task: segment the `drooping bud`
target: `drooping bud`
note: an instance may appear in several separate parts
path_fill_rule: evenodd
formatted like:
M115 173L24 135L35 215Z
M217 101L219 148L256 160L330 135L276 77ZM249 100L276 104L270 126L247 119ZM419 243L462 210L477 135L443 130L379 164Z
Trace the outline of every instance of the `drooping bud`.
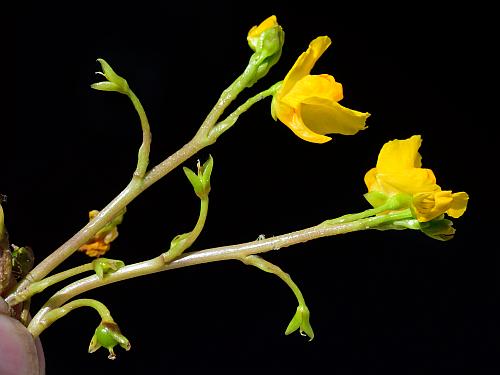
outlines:
M117 324L113 322L106 321L102 321L100 325L96 329L89 346L88 352L93 353L101 347L106 348L109 352L108 358L112 360L116 358L113 348L117 345L119 345L126 350L130 350L131 346L129 341L121 332Z
M300 304L297 308L296 312L294 316L290 322L285 332L285 336L297 330L298 330L302 336L308 336L310 342L314 337L314 333L309 321L310 315L309 310L305 304Z

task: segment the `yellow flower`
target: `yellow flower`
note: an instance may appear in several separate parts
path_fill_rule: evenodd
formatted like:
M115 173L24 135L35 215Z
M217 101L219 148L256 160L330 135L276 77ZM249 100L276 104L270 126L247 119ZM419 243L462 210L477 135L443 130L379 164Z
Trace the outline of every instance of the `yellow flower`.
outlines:
M274 96L271 109L274 120L278 119L293 131L297 136L307 141L315 143L324 143L332 139L324 134L334 134L352 135L365 128L366 119L371 114L360 112L343 107L338 103L343 97L342 85L335 81L334 77L326 74L316 75L309 74L314 65L331 43L330 37L321 36L311 42L307 51L302 53L286 76L281 87Z
M466 192L453 193L449 191L444 191L437 185L434 173L429 169L421 168L421 157L418 151L421 144L421 137L417 134L405 140L395 140L387 142L380 151L376 167L367 172L364 180L369 192L378 192L388 196L399 194L406 194L411 196L411 207L416 217L419 222L426 222L438 217L445 213L454 218L458 218L466 211L468 196Z

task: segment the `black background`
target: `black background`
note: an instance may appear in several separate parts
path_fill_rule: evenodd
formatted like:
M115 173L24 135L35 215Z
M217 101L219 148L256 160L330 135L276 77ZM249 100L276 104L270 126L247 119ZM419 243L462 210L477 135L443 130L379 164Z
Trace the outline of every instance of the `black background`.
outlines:
M158 163L189 140L222 91L244 69L250 52L245 39L249 28L274 13L287 34L281 60L264 79L241 95L238 102L280 80L312 39L327 34L334 41L312 72L332 74L344 87L343 106L371 113L368 129L352 137L339 136L325 145L307 144L270 116L270 99L257 104L215 144L185 163L194 169L197 158L214 157L210 213L206 228L192 250L248 241L310 226L329 218L365 209L363 174L375 164L378 151L387 140L421 134L424 166L433 169L442 188L469 192L471 199L466 215L455 221L456 237L448 243L437 242L417 232L364 232L313 241L264 256L289 272L304 292L316 337L311 343L296 333L285 337L284 331L297 306L292 293L275 277L235 262L204 265L136 279L89 292L85 296L105 302L133 346L129 353L117 348L118 360L107 361L105 351L87 355L87 347L99 318L90 310L80 309L57 322L41 336L46 353L48 374L165 373L290 373L381 374L393 371L403 374L421 374L449 370L480 374L497 373L499 348L496 242L488 225L495 202L493 142L497 117L489 103L491 52L489 11L476 2L473 8L417 2L396 6L309 2L296 5L249 1L242 3L122 4L81 2L69 5L22 5L10 13L15 21L13 54L5 58L13 67L3 73L14 104L4 103L6 112L15 118L2 126L3 163L0 190L8 199L3 205L12 243L32 246L39 261L86 223L88 210L102 208L129 182L140 140L139 120L124 95L91 91L100 56L126 78L148 112L153 134L151 165ZM196 219L198 202L179 168L132 203L108 256L130 263L154 256L167 248L171 238L190 229ZM79 252L62 264L62 269L88 261ZM33 301L34 311L58 288L51 288Z

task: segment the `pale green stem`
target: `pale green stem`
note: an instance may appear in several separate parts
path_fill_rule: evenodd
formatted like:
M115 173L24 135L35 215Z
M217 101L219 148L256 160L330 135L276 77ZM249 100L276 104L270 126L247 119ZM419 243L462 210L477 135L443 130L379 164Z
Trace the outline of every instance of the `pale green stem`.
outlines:
M95 309L100 316L103 321L114 322L113 318L111 316L110 312L104 304L96 300L92 299L77 299L66 304L58 308L52 310L44 315L43 319L39 320L35 326L32 325L33 321L29 324L28 328L35 338L36 337L47 328L57 320L63 317L74 309L82 307L90 307Z
M281 86L282 82L278 82L267 90L265 90L250 98L243 104L239 106L236 110L229 115L222 121L215 125L209 133L209 138L215 140L222 134L233 126L236 122L241 114L245 112L252 106L256 103L265 98L271 95L274 95L278 88Z
M146 114L142 105L137 97L132 90L129 90L128 96L133 104L134 107L140 118L141 125L143 138L142 143L139 149L138 156L138 161L134 176L143 179L146 173L149 161L150 148L151 142L151 135L149 123Z
M209 114L192 140L183 146L183 147L153 168L142 178L133 178L127 187L104 208L99 213L95 218L35 267L28 274L5 299L11 306L15 295L27 288L31 283L42 279L72 254L81 246L91 239L98 231L118 214L132 201L147 188L170 172L202 149L216 140L208 141L208 133L218 120L225 109L247 85L255 71L256 67L249 64L243 73L224 91L216 104ZM144 168L143 163L139 161L140 168Z
M95 268L92 263L88 263L83 265L72 268L45 278L39 281L31 283L28 287L18 294L9 302L13 305L21 302L31 297L35 294L40 293L48 287L53 285L59 282L82 273L85 272L91 271Z
M94 270L94 265L92 262L69 269L38 281L31 284L25 289L9 299L9 302L13 305L17 304L30 298L35 294L39 293L46 289L46 288L66 279L82 273ZM163 254L166 263L170 262L192 245L201 232L206 221L208 210L208 197L207 197L200 200L200 211L198 220L194 228L185 239L180 242L178 247L176 246Z
M126 188L103 209L99 213L93 220L88 223L78 232L30 271L27 275L5 299L12 307L11 302L16 294L21 292L34 282L39 281L77 250L81 246L90 240L97 232L117 215L143 190L140 181L133 179Z
M209 137L209 133L215 125L224 111L238 95L248 84L258 68L255 65L249 64L241 75L226 89L223 92L215 105L207 116L194 137L188 145L192 144L197 147L196 152L189 153L184 160L185 160L203 148L215 142L217 138ZM145 189L164 176L170 171L168 159L166 159L148 172L144 180ZM185 151L192 151L188 149Z
M238 260L246 256L277 250L296 244L306 242L318 238L342 234L375 228L384 223L407 219L413 217L409 208L405 210L345 223L326 225L322 224L301 230L269 238L236 245L225 246L184 254L170 263L165 263L162 255L153 259L128 265L102 279L95 275L76 281L62 289L52 296L33 318L32 324L35 328L38 321L48 312L69 300L82 293L102 286L124 280L159 272L206 263L227 260Z
M294 282L291 278L288 273L284 272L281 268L271 263L256 255L249 255L251 256L246 256L239 259L245 264L254 266L268 273L274 274L284 281L290 288L293 292L298 301L299 305L305 305L305 301L301 292L298 286Z
M364 211L359 213L343 215L343 216L323 222L321 225L332 225L334 224L350 222L376 215L377 215L386 211L393 210L397 210L399 205L395 202L389 199L386 203L378 207L370 209Z
M180 241L177 245L173 247L163 254L163 259L166 264L171 262L178 257L187 249L193 244L200 234L205 224L207 216L208 210L208 205L209 201L208 196L200 200L200 211L198 219L196 224L193 230L189 232L188 236Z

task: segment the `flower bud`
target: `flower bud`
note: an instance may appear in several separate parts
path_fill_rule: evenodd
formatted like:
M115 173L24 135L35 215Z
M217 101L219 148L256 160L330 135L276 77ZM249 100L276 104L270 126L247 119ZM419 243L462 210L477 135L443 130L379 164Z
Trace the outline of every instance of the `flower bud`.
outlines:
M113 349L116 345L119 345L126 350L130 350L131 346L129 341L126 337L122 335L118 326L116 323L108 321L102 321L100 325L97 328L92 338L88 351L89 353L93 353L101 347L107 348L110 354L108 358L113 360L117 357Z
M102 72L96 72L96 74L99 74L105 77L108 81L99 82L92 84L91 88L102 91L115 91L127 95L129 94L129 87L127 81L122 77L115 73L109 64L103 59L100 58L96 60L101 64Z
M210 179L213 168L213 159L210 155L209 158L202 166L198 161L197 170L197 175L190 169L186 167L183 167L183 171L193 187L196 195L201 199L206 198L211 190Z
M314 333L309 321L310 314L309 310L305 304L300 304L297 308L296 312L294 316L290 322L285 332L285 335L288 335L293 332L299 329L300 334L303 336L308 336L310 342L314 337Z
M265 20L259 25L251 28L247 36L247 40L250 47L255 53L252 57L252 62L258 64L257 72L255 77L254 82L266 75L271 67L278 62L281 55L282 49L284 42L284 32L280 25L277 23L276 16L273 15Z
M102 279L106 275L115 272L121 268L125 265L123 261L119 260L110 259L104 258L96 258L92 263L94 270L99 278Z

